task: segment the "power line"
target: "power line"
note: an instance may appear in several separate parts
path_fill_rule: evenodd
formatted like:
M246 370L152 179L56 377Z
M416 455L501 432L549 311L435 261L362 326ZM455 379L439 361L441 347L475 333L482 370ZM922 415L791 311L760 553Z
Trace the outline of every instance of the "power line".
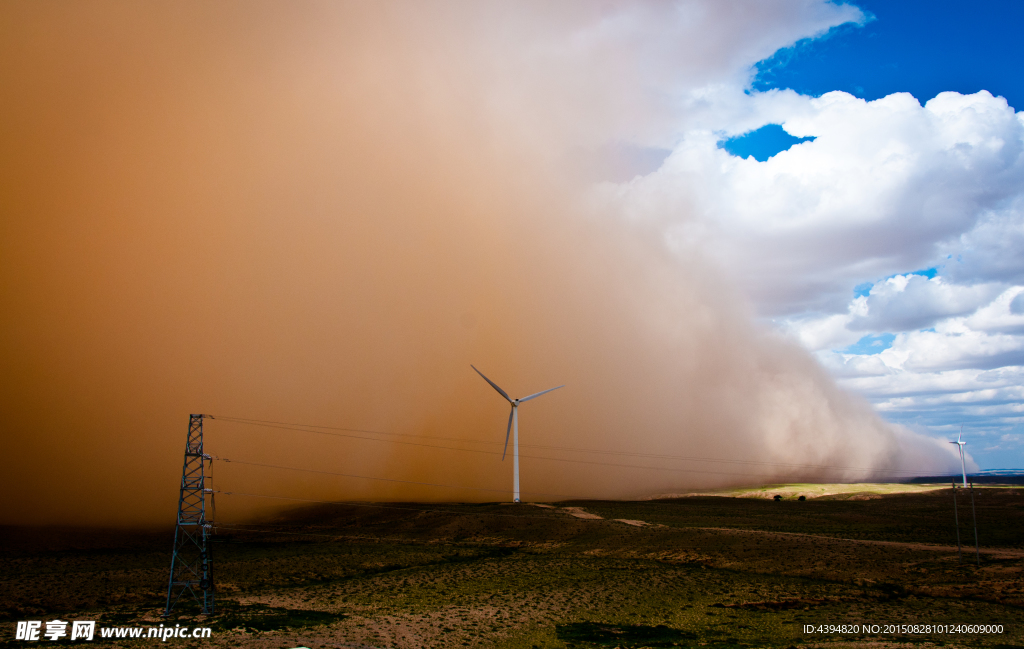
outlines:
M339 430L353 432L378 434L381 435L393 435L412 436L414 435L399 433L393 433L364 429L305 424L243 418L217 415L215 419L255 425L266 424L271 424L283 426L295 426L309 428L319 428L331 430ZM455 438L436 438L439 439L451 439L458 442Z
M230 463L261 467L314 473L371 480L428 486L508 494L508 489L499 489L454 485L377 477L297 467L259 463L213 456L213 459ZM544 492L531 491L526 493L549 496L556 496L569 499L584 498L572 495Z
M520 514L502 514L494 512L472 512L430 508L430 509L407 507L396 505L385 505L373 503L364 503L348 501L329 501L250 493L214 490L217 493L229 496L241 496L282 500L320 504L399 510L420 512L439 513L516 518L535 518L550 519L552 515Z
M252 462L219 457L214 458L231 463L262 467L356 478L381 481L457 489L502 493L507 493L507 489L498 489L463 486L395 479L336 472L305 468ZM607 466L686 473L695 473L715 475L731 475L749 477L773 477L764 475L754 475L743 473L716 471L705 471L664 467L650 467L581 461L558 458L547 458L535 456L522 456L534 459L547 459L555 461L596 464ZM576 499L587 500L592 496L571 495L551 492L529 491L524 491L524 493L546 496L554 496L571 500Z
M340 430L371 434L390 435L471 443L491 444L500 442L475 441L452 438L423 436L358 429L277 422L221 416L217 416L217 420L222 420L257 426L369 441L382 442L493 455L501 455L499 452L396 440L384 440L371 437L334 433L315 429ZM756 466L773 466L798 469L818 469L875 471L871 468L768 462L744 460L725 460L721 459L626 452L524 444L523 446L540 449L616 455L697 462L707 462ZM627 468L696 473L771 478L777 476L767 475L753 475L745 473L705 471L608 463L541 456L520 455L525 458ZM894 470L887 471L887 475L901 474L916 475L916 471Z

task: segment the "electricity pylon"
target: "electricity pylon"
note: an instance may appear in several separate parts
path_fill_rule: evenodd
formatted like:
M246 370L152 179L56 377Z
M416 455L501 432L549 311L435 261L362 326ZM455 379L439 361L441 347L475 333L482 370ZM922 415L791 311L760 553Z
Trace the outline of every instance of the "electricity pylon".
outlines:
M213 459L203 452L202 424L204 416L213 419L209 415L191 414L190 419L183 468L171 566L164 616L169 616L172 609L186 592L200 605L203 614L213 614L215 589L213 581L210 536L213 522L206 519L206 497L209 493L212 505L213 490L206 485L205 465Z

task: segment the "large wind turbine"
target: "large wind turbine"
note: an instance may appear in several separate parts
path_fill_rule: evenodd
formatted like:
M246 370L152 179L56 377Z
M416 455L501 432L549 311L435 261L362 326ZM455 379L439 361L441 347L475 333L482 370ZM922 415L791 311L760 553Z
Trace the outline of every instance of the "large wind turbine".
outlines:
M517 409L520 404L562 387L563 385L536 393L520 399L511 399L508 394L471 364L474 370L503 397L511 404L511 410L507 430L502 460L504 460L507 450L510 432L513 432L513 470L514 474L513 493L513 502L520 503L519 472L518 437L518 420Z
M949 442L958 446L960 456L962 465L963 483L963 487L967 489L964 448L966 442L962 441L962 430L963 426L961 426L957 441Z

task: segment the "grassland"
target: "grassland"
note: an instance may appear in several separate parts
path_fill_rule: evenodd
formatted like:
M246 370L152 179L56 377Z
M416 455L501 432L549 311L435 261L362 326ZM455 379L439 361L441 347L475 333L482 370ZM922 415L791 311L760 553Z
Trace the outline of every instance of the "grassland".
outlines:
M733 488L697 493L675 494L676 497L699 495L720 496L739 498L773 498L776 494L788 498L797 498L802 495L808 498L820 498L824 497L839 498L868 499L875 498L885 495L921 493L950 488L950 484L868 483L845 483L829 484L807 483L796 483L761 486ZM673 495L667 495L660 498L670 497Z
M570 647L1024 647L1024 489L976 489L982 565L976 565L972 546L958 563L950 489L914 489L900 494L869 488L799 501L781 487L786 499L702 496L633 502L593 501L547 505L459 504L322 505L293 510L272 519L220 530L216 545L218 612L208 620L182 607L170 623L211 625L215 630L211 641L169 640L175 646L330 647L495 647L499 648ZM103 624L159 625L169 559L170 532L5 528L0 559L0 607L7 646L29 646L12 639L16 619L98 619ZM1002 624L1003 634L803 633L804 625ZM961 536L972 541L968 499L961 495ZM156 640L123 640L109 646L152 646Z

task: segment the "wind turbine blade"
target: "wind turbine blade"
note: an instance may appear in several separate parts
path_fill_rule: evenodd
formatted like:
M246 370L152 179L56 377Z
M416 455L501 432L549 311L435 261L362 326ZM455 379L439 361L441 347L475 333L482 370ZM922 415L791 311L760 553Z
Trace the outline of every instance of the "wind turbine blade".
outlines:
M507 430L505 444L503 449L503 453L502 462L505 458L509 439L509 435L511 431L512 424L515 411L515 406L513 406L509 417Z
M520 399L518 401L521 403L533 399L551 391L559 389L562 387L565 387L565 385L561 385L554 388L548 389Z
M472 368L500 394L508 401L511 403L512 399L498 386L492 381L480 372L475 366L471 365L471 369Z

